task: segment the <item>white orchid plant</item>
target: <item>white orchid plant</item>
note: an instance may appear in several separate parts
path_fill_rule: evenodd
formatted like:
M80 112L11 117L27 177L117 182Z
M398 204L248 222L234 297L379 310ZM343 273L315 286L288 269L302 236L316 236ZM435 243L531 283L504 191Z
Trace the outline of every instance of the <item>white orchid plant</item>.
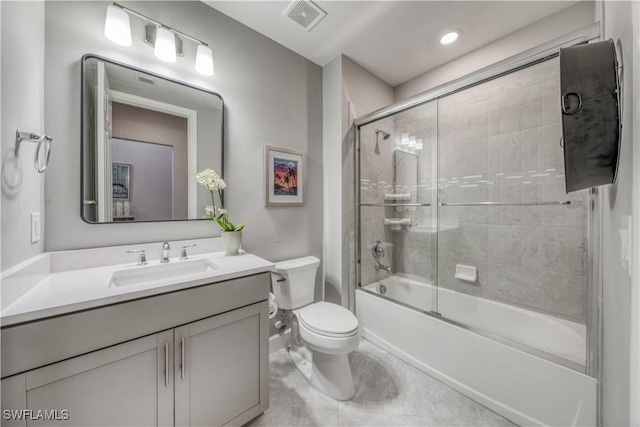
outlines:
M202 219L211 219L217 223L222 230L227 231L241 231L245 226L245 224L239 224L235 225L229 221L227 212L223 205L222 189L226 188L226 184L222 178L212 169L206 169L196 174L196 181L210 191L213 206L205 208L206 212ZM216 207L215 192L217 192L220 203L220 207Z

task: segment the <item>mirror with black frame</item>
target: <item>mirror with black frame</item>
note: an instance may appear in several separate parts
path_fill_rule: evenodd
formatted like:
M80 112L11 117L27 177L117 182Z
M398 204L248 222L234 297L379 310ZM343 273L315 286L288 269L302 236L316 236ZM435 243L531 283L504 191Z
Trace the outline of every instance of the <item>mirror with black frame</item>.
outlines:
M95 223L185 220L202 218L211 200L209 192L195 181L196 173L209 167L222 175L223 159L223 100L218 94L94 55L85 55L82 59L82 157L81 215L86 222Z

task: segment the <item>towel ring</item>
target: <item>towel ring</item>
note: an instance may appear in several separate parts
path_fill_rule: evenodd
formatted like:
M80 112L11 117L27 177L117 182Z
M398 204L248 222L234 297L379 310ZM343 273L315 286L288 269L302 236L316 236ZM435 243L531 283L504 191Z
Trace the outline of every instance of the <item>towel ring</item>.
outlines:
M52 137L44 134L38 134L31 132L22 131L18 128L16 132L15 157L18 157L20 145L22 141L27 141L37 143L34 159L34 168L40 173L44 173L48 166L50 158L51 150ZM41 151L43 148L44 144L44 161L42 165L40 161Z
M38 141L36 150L34 158L34 165L37 171L42 174L47 168L49 163L51 151L51 146L52 138L46 135L42 135ZM40 166L40 152L44 144L45 149L44 160L44 164Z

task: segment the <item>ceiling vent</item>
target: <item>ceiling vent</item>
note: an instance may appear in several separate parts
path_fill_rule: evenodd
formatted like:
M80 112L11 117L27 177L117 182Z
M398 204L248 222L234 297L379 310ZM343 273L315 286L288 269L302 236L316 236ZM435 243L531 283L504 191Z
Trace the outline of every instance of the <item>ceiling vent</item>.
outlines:
M136 73L135 76L138 81L152 85L156 83L156 80L152 77L140 73Z
M289 6L283 13L283 15L288 17L304 28L309 31L323 19L328 14L312 2L307 0L297 0L292 3Z

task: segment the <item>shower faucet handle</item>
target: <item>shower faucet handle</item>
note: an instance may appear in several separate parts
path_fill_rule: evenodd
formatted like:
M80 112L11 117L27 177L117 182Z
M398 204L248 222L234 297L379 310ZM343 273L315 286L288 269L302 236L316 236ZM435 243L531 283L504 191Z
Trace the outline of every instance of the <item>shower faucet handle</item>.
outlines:
M372 253L375 259L386 256L385 255L385 253L383 245L380 241L376 241L373 246L372 249Z

